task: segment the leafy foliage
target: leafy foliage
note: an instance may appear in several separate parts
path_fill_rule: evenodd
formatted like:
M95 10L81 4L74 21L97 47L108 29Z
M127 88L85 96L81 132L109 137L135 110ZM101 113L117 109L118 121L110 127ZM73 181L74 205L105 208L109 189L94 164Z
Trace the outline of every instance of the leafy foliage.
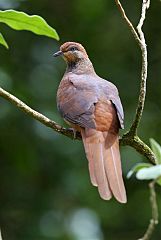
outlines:
M59 37L55 29L54 29L50 26L47 23L43 18L37 15L33 15L31 16L23 12L15 11L16 10L11 10L1 11L0 9L0 22L7 24L10 27L16 30L27 30L39 35L43 35L54 39L59 40ZM2 35L0 33L0 44L4 45L7 49L8 47L8 46Z
M148 168L152 166L152 164L148 163L140 163L136 164L129 172L128 171L127 178L129 178L135 173L136 173L143 168Z
M137 171L136 178L140 180L144 180L157 179L160 175L161 177L161 165L155 165L157 166L152 166L148 168L143 168Z
M127 178L130 178L134 172L135 174L136 172L136 178L140 180L148 180L152 179L155 180L156 178L156 182L160 185L161 185L161 151L161 147L155 140L151 138L150 141L151 147L156 157L157 161L156 167L151 164L147 163L140 163L136 164L129 172L128 171Z

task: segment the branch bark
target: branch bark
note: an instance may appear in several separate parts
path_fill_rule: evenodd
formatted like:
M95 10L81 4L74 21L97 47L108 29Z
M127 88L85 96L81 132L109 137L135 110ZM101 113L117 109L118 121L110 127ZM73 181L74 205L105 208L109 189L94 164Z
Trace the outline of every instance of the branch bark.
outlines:
M150 0L143 0L142 7L142 11L140 20L138 25L137 28L138 33L140 37L141 44L139 45L141 49L142 55L142 66L141 75L140 92L139 97L138 104L134 121L131 127L130 131L134 133L135 134L137 133L137 129L141 119L144 107L145 100L146 94L146 84L148 67L147 52L147 46L145 41L144 32L143 33L142 28L146 15L146 10L149 8L150 4Z
M156 162L156 158L153 152L150 147L143 142L138 136L133 136L128 133L126 134L124 134L120 140L120 144L124 146L127 145L132 147L139 153L144 156L153 164L157 163Z
M142 68L141 73L140 90L137 108L136 110L136 114L133 122L129 130L129 134L133 136L137 135L137 131L142 115L144 107L145 100L146 94L146 89L147 71L148 62L147 59L147 48L145 40L144 33L142 30L143 25L146 17L146 10L149 8L150 4L150 0L143 0L142 4L142 8L141 15L136 31L133 25L127 16L119 0L115 0L115 1L122 16L126 22L132 33L141 50L142 56Z
M146 10L149 8L150 4L150 0L143 0L142 5L142 7L141 16L136 30L135 28L127 16L123 7L119 0L115 0L117 6L123 18L127 24L135 39L138 45L141 50L142 56L142 68L141 73L140 90L137 107L135 116L133 121L129 130L126 134L123 135L121 143L124 145L129 145L135 148L139 153L143 155L154 164L156 163L156 159L154 154L150 148L137 136L137 131L142 115L144 107L145 100L146 94L146 90L147 70L148 65L147 56L147 48L144 35L142 29L146 15Z
M137 107L135 117L128 132L122 136L122 143L133 147L141 154L148 158L151 162L156 163L156 159L155 156L149 147L142 141L140 139L137 135L137 131L142 115L144 107L146 94L146 90L147 70L148 65L147 56L147 48L145 40L144 31L143 33L142 29L146 15L146 10L149 8L150 4L150 0L143 0L142 5L142 7L141 16L136 30L133 25L127 16L122 5L119 0L115 0L117 6L123 18L124 19L133 35L141 50L142 56L142 68L141 73L140 90Z
M36 120L37 120L48 127L53 129L53 130L66 136L72 138L74 138L74 135L72 129L67 129L61 126L52 120L48 118L42 114L34 110L26 104L16 97L3 89L0 86L0 96L8 101L13 104L22 111ZM80 138L78 134L77 135L78 140Z

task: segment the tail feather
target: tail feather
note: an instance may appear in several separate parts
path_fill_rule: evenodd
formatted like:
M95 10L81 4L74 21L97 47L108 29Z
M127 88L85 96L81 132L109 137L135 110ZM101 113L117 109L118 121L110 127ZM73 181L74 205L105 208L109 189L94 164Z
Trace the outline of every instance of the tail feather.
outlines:
M82 132L81 131L84 146L86 154L88 160L88 164L90 176L91 182L93 186L98 186L97 183L97 182L95 174L93 156L93 148L86 140L85 133L83 129Z
M99 131L96 137L95 132L95 130L93 135L93 131L88 131L82 130L81 132L85 149L86 154L87 156L89 168L90 177L91 181L94 186L98 186L98 190L100 194L100 195L103 199L108 200L112 197L111 191L109 187L108 181L106 175L104 166L103 151L103 146L101 142L102 142L103 138L98 135L100 135Z
M122 176L121 160L120 158L119 145L118 138L117 136L116 140L110 148L105 148L104 151L104 160L106 175L108 179L111 190L114 196L118 201L122 203L126 203L127 202L126 193Z
M94 144L94 153L93 157L94 165L94 169L98 186L98 190L101 197L105 200L107 200L111 199L112 196L108 181L108 178L107 180L104 164L103 146L103 144L101 143L96 143L98 144Z
M102 199L109 200L113 195L119 202L124 203L126 202L126 193L123 181L122 174L120 155L119 148L118 135L112 136L106 132L106 134L96 130L92 129L82 129L81 132L86 153L89 165L90 178L93 185L98 187L99 193ZM112 143L110 145L110 139L112 139Z

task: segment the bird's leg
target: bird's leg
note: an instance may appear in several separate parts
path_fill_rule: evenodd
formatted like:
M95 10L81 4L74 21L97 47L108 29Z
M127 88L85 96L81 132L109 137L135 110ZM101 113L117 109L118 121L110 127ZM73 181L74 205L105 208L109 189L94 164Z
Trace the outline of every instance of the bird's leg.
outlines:
M76 139L77 131L75 128L68 128L68 130L73 132L73 139L75 140Z

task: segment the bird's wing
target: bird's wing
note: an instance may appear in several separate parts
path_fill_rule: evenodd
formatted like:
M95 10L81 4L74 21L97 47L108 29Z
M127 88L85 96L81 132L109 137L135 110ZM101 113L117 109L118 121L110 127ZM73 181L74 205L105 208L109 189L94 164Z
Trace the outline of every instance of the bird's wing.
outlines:
M118 120L119 118L120 127L123 128L124 128L124 113L121 101L119 95L118 91L115 85L112 83L108 81L101 78L99 78L99 79L101 83L102 93L103 91L105 95L108 100L111 100L115 107L117 112Z
M118 118L119 120L120 126L123 130L124 128L124 114L123 109L119 95L112 95L114 96L110 96L110 98L116 109Z
M93 114L94 113L95 105L100 99L111 100L115 107L117 111L117 115L120 123L120 127L124 129L124 117L123 108L119 96L117 89L113 84L105 80L100 78L96 74L96 76L85 75L81 76L73 74L66 74L60 84L57 97L58 103L58 108L62 116L68 121L74 124L78 124L79 126L84 127L95 128L95 122Z
M57 95L57 98L58 108L60 112L64 119L70 122L70 123L78 125L82 127L93 128L95 128L94 114L95 104L97 103L98 99L99 90L96 88L98 88L96 84L92 83L90 87L89 86L89 81L87 85L85 78L81 77L81 79L76 79L80 77L78 75L77 78L71 74L64 77L60 84Z

